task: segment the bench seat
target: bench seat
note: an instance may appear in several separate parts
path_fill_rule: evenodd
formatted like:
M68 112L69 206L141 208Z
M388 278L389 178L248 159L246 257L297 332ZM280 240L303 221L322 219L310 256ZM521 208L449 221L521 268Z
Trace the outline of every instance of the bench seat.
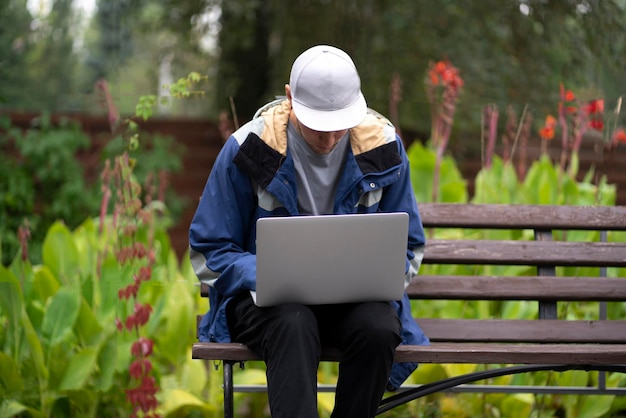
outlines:
M447 363L480 364L571 364L582 365L605 364L626 364L626 344L592 344L498 343L473 343L435 342L428 346L401 346L397 348L395 362ZM219 359L227 361L238 362L261 360L258 356L244 345L237 343L206 343L198 342L193 345L193 358L200 359ZM343 353L335 349L324 349L322 356L322 361L340 361Z

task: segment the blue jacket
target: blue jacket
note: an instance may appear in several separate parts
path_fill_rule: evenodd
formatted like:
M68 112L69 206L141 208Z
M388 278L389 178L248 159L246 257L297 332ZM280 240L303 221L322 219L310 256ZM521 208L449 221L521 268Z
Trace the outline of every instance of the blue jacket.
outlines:
M215 162L190 227L190 258L199 280L209 285L210 309L201 322L199 334L200 341L229 342L230 337L225 314L226 305L232 297L240 293L256 289L256 220L262 217L299 215L297 201L296 178L293 160L287 145L287 126L290 108L287 100L277 100L260 109L252 120L238 130L226 141ZM408 160L402 144L391 124L377 113L370 111L362 124L350 130L350 147L336 191L334 209L335 214L378 212L407 212L410 216L407 254L406 281L407 286L417 273L422 259L425 237L411 185ZM405 294L401 301L392 302L401 320L403 344L427 345L429 341L412 317L409 299ZM392 369L389 385L390 389L396 389L418 365L415 363L395 363Z

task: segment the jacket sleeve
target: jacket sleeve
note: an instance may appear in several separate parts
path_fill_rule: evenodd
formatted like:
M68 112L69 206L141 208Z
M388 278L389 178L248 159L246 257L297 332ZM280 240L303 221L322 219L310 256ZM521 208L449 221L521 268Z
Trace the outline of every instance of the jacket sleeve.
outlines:
M381 202L380 209L384 212L395 212L402 211L409 214L409 224L407 254L407 274L405 282L406 287L418 273L424 255L425 235L411 181L409 161L400 138L396 136L397 147L402 160L401 168L398 181L392 184L386 189Z
M233 163L233 159L239 148L238 142L231 136L220 152L210 174L195 214L191 223L189 235L191 260L195 273L200 281L208 284L223 297L232 296L244 290L256 290L256 260L255 251L250 251L254 241L251 234L254 206L254 195L249 178Z

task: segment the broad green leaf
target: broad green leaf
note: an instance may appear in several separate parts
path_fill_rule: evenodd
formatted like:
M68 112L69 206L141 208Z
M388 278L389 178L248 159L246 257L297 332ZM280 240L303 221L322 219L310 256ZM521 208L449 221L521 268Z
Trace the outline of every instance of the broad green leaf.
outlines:
M80 309L80 296L79 289L64 287L59 290L53 298L50 305L47 310L42 325L42 332L44 336L48 338L49 343L52 347L65 339L67 335L71 333Z
M95 386L97 390L104 392L108 391L112 386L116 368L117 356L117 337L114 335L105 342L99 353L97 362L98 366L98 373L95 380Z
M573 178L577 176L579 169L579 156L578 152L572 152L570 156L570 159L568 171L568 175Z
M207 373L205 367L198 367L198 361L191 358L191 349L188 347L184 363L180 366L182 370L181 377L182 386L192 393L197 395L201 395L207 383Z
M183 418L192 415L193 411L205 414L212 414L216 413L216 407L205 402L188 392L180 389L169 389L171 390L166 390L161 393L161 406L164 416L170 418L179 417Z
M133 344L134 340L131 341L130 333L125 332L117 335L116 354L115 371L119 373L127 372L132 359L131 352L132 342Z
M71 233L67 227L61 222L55 222L48 230L42 248L42 256L44 264L48 266L59 280L62 283L66 285L74 285L78 283L79 278L80 264L79 255Z
M558 374L558 384L561 386L572 386L570 387L579 386L586 386L588 382L589 377L588 373L584 371L574 370L570 370Z
M16 401L8 399L4 399L0 405L0 417L15 417L29 409L26 406Z
M246 368L246 369L240 372L234 374L234 383L238 385L263 385L267 383L267 379L266 374L263 370L250 368Z
M98 352L95 347L87 347L77 353L72 357L61 382L60 387L61 390L76 390L81 388L87 379L94 371Z
M573 370L571 371L567 371L557 374L553 373L553 378L559 386L579 387L587 385L589 377L587 372L581 371ZM574 411L577 407L579 397L572 395L565 395L563 398L563 404L568 411Z
M20 391L24 389L24 385L20 373L18 364L8 355L3 352L0 352L0 394L2 394L2 390L6 390L7 392Z
M100 291L100 300L97 306L94 306L94 312L101 323L113 322L116 314L117 307L120 302L118 295L119 290L128 284L132 283L132 271L128 265L123 266L113 257L107 257L103 262L101 269L101 276L99 281Z
M33 267L30 262L30 261L22 259L20 254L18 254L13 261L9 267L10 271L15 275L22 287L22 292L24 295L28 295L31 293L33 285L32 281L33 273ZM25 296L26 301L29 296Z
M98 321L91 308L87 303L84 298L81 298L79 314L75 323L75 331L80 340L83 345L95 345L101 340L103 327Z
M79 416L86 417L90 416L90 412L97 406L98 398L98 394L88 385L87 385L77 390L66 391L65 395L72 407L72 415L77 417Z
M88 275L95 274L96 270L98 255L100 250L98 246L98 227L92 218L87 218L84 222L75 229L72 235L79 255L78 259L80 263L81 272Z
M37 375L38 380L48 380L48 370L45 365L43 348L36 331L24 309L22 309L20 322L24 333L31 357L33 361Z
M11 271L0 264L0 310L8 317L10 330L13 334L13 338L16 345L19 341L19 324L21 315L23 308L23 296L17 279Z
M443 367L449 377L451 377L471 373L476 371L477 365L471 364L444 364Z
M503 417L530 417L532 409L534 404L534 400L533 395L529 394L517 394L508 396L503 400L501 408L501 412Z
M415 384L423 384L447 378L448 376L446 371L441 364L429 363L425 363L423 364L419 364L418 369L414 373L410 375L406 382L408 384L412 383Z
M425 147L418 141L414 141L410 146L407 152L410 164L410 175L415 196L418 202L428 202L432 201L432 191L434 174L435 158L435 153L430 149Z
M501 186L502 184L501 190L506 190L506 195L503 200L498 203L503 203L507 204L512 203L517 203L517 193L520 187L516 171L512 164L508 163L503 165L502 176L500 180Z
M580 196L578 184L575 180L569 177L565 177L563 180L563 204L570 205L575 205L580 204Z
M187 347L192 343L193 331L193 327L189 325L194 323L193 299L188 288L188 284L184 281L180 280L171 284L169 288L167 302L164 308L164 314L159 322L162 323L160 330L156 335L158 345L161 353L167 357L172 363L177 363L182 356L187 352Z
M318 409L327 413L329 413L333 411L335 400L335 394L333 393L322 392L318 392L317 396L318 404Z
M35 271L34 278L34 288L38 295L41 302L45 304L49 298L56 294L59 288L60 288L60 284L57 279L52 273L50 269L46 266L38 266L33 270Z
M576 416L579 418L593 418L604 417L610 411L612 403L615 397L616 396L609 396L592 395L588 396L580 397L582 404L579 409L579 414Z

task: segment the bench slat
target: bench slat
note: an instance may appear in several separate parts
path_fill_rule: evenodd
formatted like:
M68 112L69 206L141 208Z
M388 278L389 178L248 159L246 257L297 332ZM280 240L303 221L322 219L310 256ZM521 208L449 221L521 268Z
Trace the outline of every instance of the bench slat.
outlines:
M454 319L420 318L416 320L432 341L469 342L518 342L523 341L531 343L595 343L626 344L626 322L619 320L599 320L595 321L575 320L514 320L492 319Z
M495 276L440 276L436 275L432 276L420 275L406 288L408 296L413 299L484 300L550 300L573 301L626 301L626 278L585 277L513 276L509 277Z
M586 230L626 230L626 206L575 206L541 205L463 204L420 203L419 209L424 227L453 227L501 229L563 229Z
M458 363L481 364L619 364L624 364L626 360L626 344L603 345L587 344L509 344L487 343L434 343L430 346L404 346L397 348L395 361L399 362L416 361L423 363Z
M490 300L549 300L578 301L626 301L626 279L595 277L583 277L515 276L506 277L500 276L480 276L420 275L406 289L408 296L412 299L445 299ZM204 283L200 283L201 297L208 297L209 286ZM567 283L562 282L567 279Z
M597 344L510 344L488 343L464 343L436 342L429 346L400 346L396 351L395 362L486 364L626 364L626 344L601 345ZM259 357L242 344L195 343L192 348L192 358L197 359L212 360L241 361L260 360ZM322 361L339 361L341 357L341 352L337 350L323 350Z
M496 265L574 266L605 267L626 267L626 243L582 242L533 241L495 240L443 240L433 239L428 241L425 247L424 264L463 264Z

